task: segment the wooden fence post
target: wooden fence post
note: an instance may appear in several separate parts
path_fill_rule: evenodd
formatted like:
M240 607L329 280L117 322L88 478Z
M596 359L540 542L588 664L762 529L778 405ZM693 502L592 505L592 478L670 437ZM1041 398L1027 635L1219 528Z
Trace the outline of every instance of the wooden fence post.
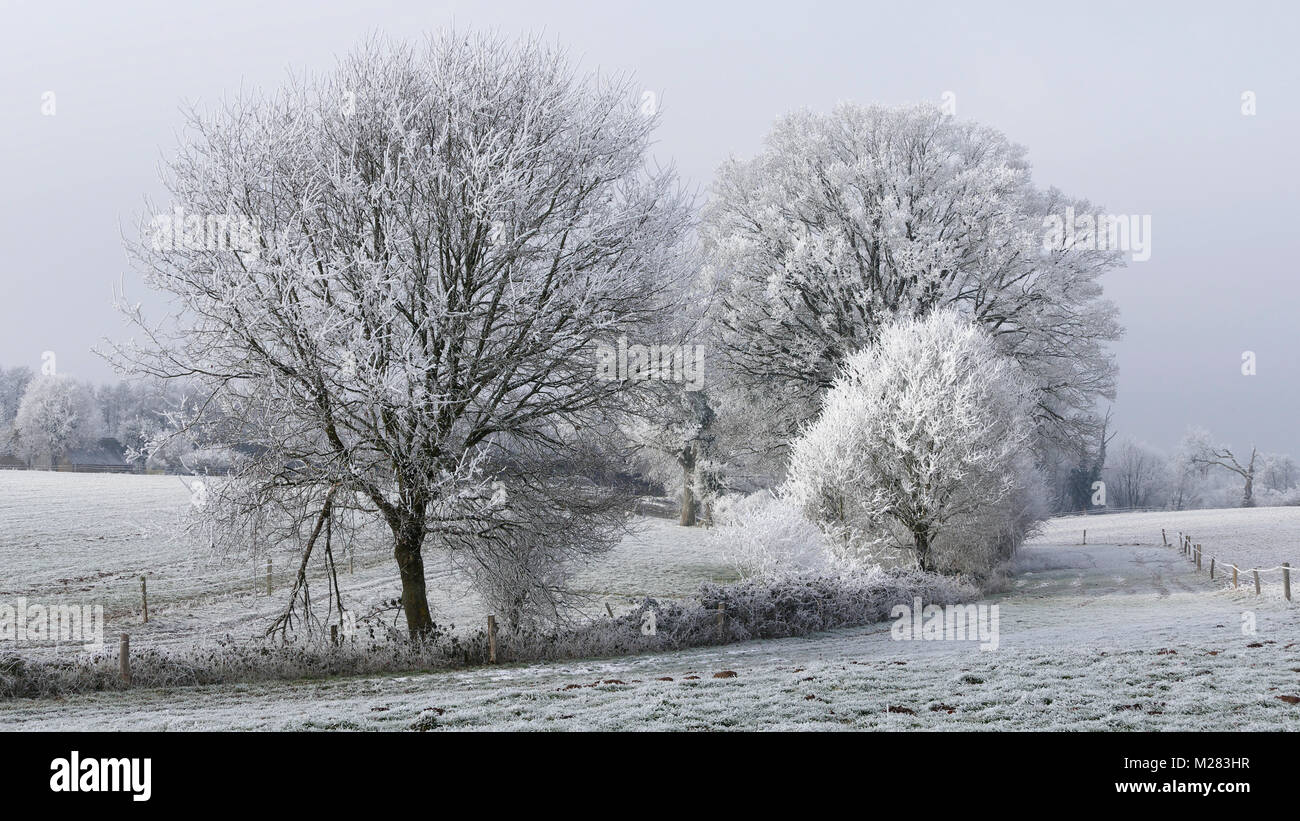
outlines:
M1238 589L1238 569L1234 563L1233 570L1233 583L1234 589Z
M1083 530L1083 535L1082 544L1085 545L1087 544L1086 533L1086 529Z
M1255 593L1256 595L1260 595L1260 578L1258 570L1253 570Z
M269 557L267 560L266 573L266 587L268 598L272 595L273 586L272 585L272 561Z
M1291 601L1290 566L1288 562L1282 564L1283 572L1284 592L1286 600Z
M1215 558L1212 556L1209 569L1210 575L1211 580L1213 580L1215 575Z
M147 596L147 587L146 576L140 576L142 603L142 623L148 623L149 619L149 614Z
M614 618L614 613L613 615L611 604L606 600L605 605L608 615L612 618Z
M1202 549L1200 544L1195 544L1195 556L1196 568L1198 571L1202 569Z
M129 643L129 635L126 633L120 633L119 658L119 672L122 681L129 686L132 680L130 666Z
M1162 545L1167 546L1168 543L1165 529L1162 529Z
M495 614L490 614L487 618L489 643L489 663L495 664L497 660L497 628Z

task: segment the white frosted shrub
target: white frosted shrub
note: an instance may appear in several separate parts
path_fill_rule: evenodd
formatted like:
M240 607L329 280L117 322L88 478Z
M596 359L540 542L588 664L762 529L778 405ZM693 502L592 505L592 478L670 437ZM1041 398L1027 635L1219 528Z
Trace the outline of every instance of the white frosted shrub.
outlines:
M715 510L715 525L708 537L727 560L746 576L766 575L782 576L828 571L832 563L823 534L817 526L804 516L796 502L767 490L761 490L735 501L729 500Z
M819 524L833 553L842 560L864 564L893 564L911 559L922 570L983 575L1017 546L1040 514L1034 498L1035 479L1029 457L1031 392L1016 362L999 355L989 334L952 310L941 310L922 318L903 318L884 329L875 345L851 356L824 400L822 412L793 445L787 491L809 519Z

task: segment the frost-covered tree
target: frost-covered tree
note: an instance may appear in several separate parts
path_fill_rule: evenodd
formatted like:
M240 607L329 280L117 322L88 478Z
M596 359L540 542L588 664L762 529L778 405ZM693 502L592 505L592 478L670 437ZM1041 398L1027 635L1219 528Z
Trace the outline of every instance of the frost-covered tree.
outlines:
M1238 476L1242 482L1241 507L1255 507L1254 484L1259 453L1253 445L1248 458L1243 461L1236 456L1230 446L1216 442L1207 430L1200 428L1191 428L1183 440L1182 448L1191 464L1204 469L1217 468L1227 471Z
M672 172L648 164L654 118L641 111L635 86L625 79L577 75L563 53L536 40L514 43L492 36L453 31L413 49L373 40L346 58L332 75L295 82L277 94L240 96L212 115L191 115L188 138L167 173L171 215L222 215L241 229L238 242L175 242L176 229L149 232L138 252L149 284L169 294L182 311L177 325L147 329L147 344L115 346L117 360L156 377L195 379L225 420L237 420L263 455L223 488L247 490L236 510L250 516L286 496L321 521L344 505L378 517L390 531L410 635L426 635L432 628L424 575L425 548L473 548L489 563L512 551L495 581L551 564L517 558L519 551L550 551L560 540L556 532L528 535L534 526L563 529L581 551L604 549L610 541L587 521L616 522L601 490L561 471L580 432L606 419L637 386L595 378L594 347L605 339L638 332L676 295L684 266L680 248L691 215ZM310 545L322 528L307 527Z
M158 448L150 446L166 437L172 417L184 417L185 396L181 385L153 380L121 381L112 385L101 386L95 390L95 398L101 409L105 423L105 432L123 445L129 455L142 455Z
M0 368L0 453L8 452L14 445L13 438L13 424L20 403L28 385L32 378L32 371L28 368L20 366L7 369Z
M940 309L923 319L905 318L884 328L873 345L850 356L825 398L820 416L792 446L788 492L823 529L832 545L844 554L875 560L909 553L922 570L984 572L1016 546L1033 514L1028 449L1032 436L1030 409L1033 394L1017 363L1000 354L987 332L950 309Z
M917 316L950 304L976 319L993 337L999 350L1019 362L1035 391L1033 413L1040 440L1070 446L1096 421L1092 408L1097 397L1113 397L1116 370L1106 345L1121 334L1113 305L1103 298L1099 277L1121 262L1118 252L1048 246L1044 221L1070 207L1087 214L1090 204L1034 187L1023 150L994 129L958 121L932 106L894 108L843 104L827 115L803 111L780 118L768 136L764 150L751 161L731 159L720 168L703 218L702 235L710 270L719 283L718 347L721 363L747 384L766 411L765 437L780 444L817 410L817 396L834 382L840 365L852 354L869 346L894 315Z
M716 488L715 471L711 470L711 449L716 437L712 429L716 416L705 391L668 390L658 397L661 401L644 408L627 427L628 436L644 451L642 461L648 464L647 474L666 487L674 489L680 494L681 504L679 523L683 526L694 526L701 515L701 505L707 505Z
M670 351L664 360L673 362L672 368L664 367L659 378L646 384L622 433L639 449L635 461L638 471L681 499L679 522L684 526L694 526L699 518L708 521L710 504L720 486L714 446L718 434L713 428L718 417L712 384L714 372L706 366L708 353L702 339L713 297L696 272L686 285L679 307L661 317L653 337L662 350ZM692 259L698 259L698 247L691 245Z
M91 388L69 377L45 375L32 379L28 384L15 416L14 429L18 454L28 460L48 459L53 465L69 450L89 444L103 435L104 423Z
M1300 472L1293 457L1288 454L1270 454L1261 455L1261 466L1258 473L1262 482L1267 490L1281 493L1296 487Z
M1127 439L1110 449L1110 457L1102 474L1105 480L1108 506L1127 508L1149 507L1163 504L1165 480L1170 471L1164 455L1147 445Z
M1110 428L1110 410L1098 422L1067 443L1051 443L1036 454L1049 484L1052 510L1056 512L1074 512L1085 511L1094 505L1094 496L1098 490L1097 483L1102 480L1107 458L1107 449L1115 434Z
M1193 458L1201 449L1201 442L1209 435L1199 429L1189 428L1170 460L1167 473L1169 490L1169 506L1175 510L1194 509L1203 506L1208 490L1209 467L1194 462Z

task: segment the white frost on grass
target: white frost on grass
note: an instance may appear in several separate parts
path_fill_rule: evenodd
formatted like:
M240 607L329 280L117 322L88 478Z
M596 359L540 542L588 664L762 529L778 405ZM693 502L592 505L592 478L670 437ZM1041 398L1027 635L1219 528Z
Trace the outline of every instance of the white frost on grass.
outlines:
M1062 517L1051 520L1034 543L1066 546L1079 544L1085 527L1089 543L1160 545L1162 527L1175 554L1179 531L1190 534L1194 543L1201 544L1203 553L1202 570L1208 580L1209 559L1216 559L1217 568L1225 571L1222 576L1216 571L1216 582L1231 588L1231 564L1244 570L1255 568L1275 568L1287 561L1294 568L1300 565L1300 507L1261 507L1131 513ZM1262 592L1269 598L1282 599L1282 574L1275 570L1261 575ZM1253 586L1253 579L1248 575L1238 578L1242 589ZM1293 595L1300 596L1300 579L1292 573Z
M190 545L180 531L193 494L187 482L212 481L193 477L15 471L0 471L0 601L12 604L21 596L33 603L104 606L107 636L129 631L134 647L204 645L230 635L237 640L256 637L281 609L295 565L284 555L273 559L274 596L267 597L265 558L253 559L246 550L232 550L220 555ZM605 614L605 601L619 614L644 597L677 598L691 595L702 581L727 581L736 577L699 528L684 528L664 519L639 517L631 534L612 551L578 573L571 585L585 597L585 613ZM353 574L343 551L336 547L343 572L339 580L347 607L363 612L401 594L390 545L381 531L356 548ZM488 611L443 554L431 549L426 555L426 574L435 621L461 629L481 627ZM140 578L147 575L150 623L141 624ZM316 564L311 574L315 599L322 602L326 591L322 569Z
M1256 730L1300 729L1300 707L1278 697L1300 695L1300 614L1284 602L1221 589L1190 567L1172 547L1121 545L1033 544L1022 553L1021 567L1033 584L989 599L1001 608L999 650L982 653L975 642L892 641L887 623L811 636L615 659L523 665L428 674L78 695L52 702L20 700L0 705L0 729L177 729L717 730L729 729ZM1241 614L1254 612L1258 634L1242 634ZM722 671L735 671L736 677L713 678Z

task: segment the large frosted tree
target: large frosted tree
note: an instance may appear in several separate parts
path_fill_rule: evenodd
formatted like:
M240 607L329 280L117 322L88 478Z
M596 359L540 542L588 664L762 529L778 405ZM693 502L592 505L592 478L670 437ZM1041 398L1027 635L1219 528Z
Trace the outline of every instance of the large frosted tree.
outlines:
M66 376L42 375L28 382L13 422L14 433L18 454L30 460L48 458L53 465L69 450L89 444L104 434L104 423L90 387Z
M701 232L722 305L717 317L719 359L750 398L771 408L768 439L785 442L817 409L816 397L831 385L845 358L869 345L892 316L920 316L947 304L979 322L992 336L999 351L1018 360L1035 389L1034 414L1040 442L1071 447L1094 421L1093 401L1114 395L1116 370L1106 345L1121 334L1113 305L1103 299L1099 276L1120 263L1119 253L1045 244L1045 220L1072 207L1081 214L1095 210L1088 203L1034 188L1023 150L994 129L953 119L930 105L896 108L842 104L827 115L802 111L778 119L761 153L751 160L730 160L719 169Z
M167 221L150 225L139 253L148 281L179 305L178 323L148 330L146 344L117 346L115 356L132 368L162 377L194 379L206 388L221 417L266 454L227 486L247 488L241 511L263 511L279 506L318 512L309 547L334 509L359 498L356 512L374 514L390 529L408 629L416 637L432 629L424 575L425 546L465 550L494 596L513 585L516 602L552 589L554 563L528 554L602 545L600 491L563 477L581 462L581 431L607 418L629 385L595 378L594 345L636 331L661 311L684 270L680 243L691 217L672 172L648 163L655 118L641 111L635 88L624 79L578 75L563 54L541 42L448 32L415 49L374 40L354 52L328 77L301 80L278 93L241 95L215 114L191 116L188 139L167 172ZM222 215L215 240L202 215Z

